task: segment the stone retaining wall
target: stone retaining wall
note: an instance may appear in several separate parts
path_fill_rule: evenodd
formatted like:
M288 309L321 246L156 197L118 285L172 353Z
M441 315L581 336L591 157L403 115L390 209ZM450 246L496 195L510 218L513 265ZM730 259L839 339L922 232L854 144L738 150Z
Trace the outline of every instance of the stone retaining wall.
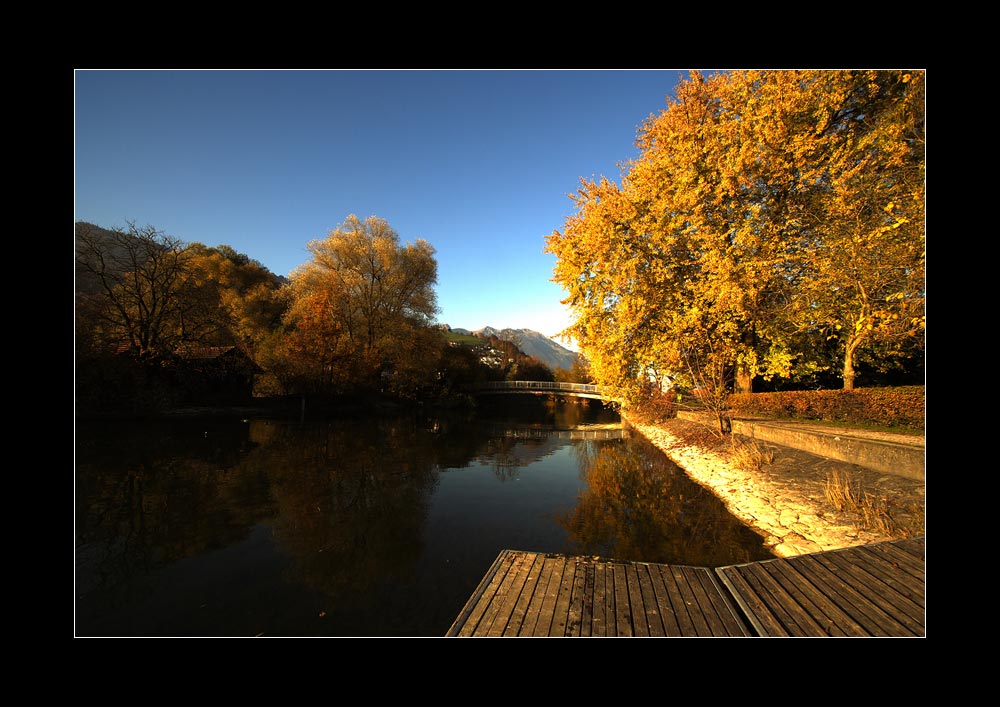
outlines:
M732 419L732 432L743 436L804 451L824 457L854 464L877 471L923 481L925 477L925 449L921 447L858 437L842 431L821 432L814 429L802 429L791 423L786 425L773 421ZM678 416L687 419L702 419L698 413L678 412Z

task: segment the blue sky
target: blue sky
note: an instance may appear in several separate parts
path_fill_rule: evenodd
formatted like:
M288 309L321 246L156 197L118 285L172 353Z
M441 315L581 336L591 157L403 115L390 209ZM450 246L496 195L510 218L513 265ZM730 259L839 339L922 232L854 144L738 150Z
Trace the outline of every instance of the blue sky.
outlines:
M75 75L75 218L102 226L150 225L185 241L229 245L283 276L308 260L307 242L324 237L350 214L384 217L405 242L423 238L435 246L438 265L438 321L456 327L525 327L552 335L569 324L561 287L551 282L555 258L543 252L545 236L565 225L580 178L608 177L620 183L620 163L636 156L635 135L644 119L664 109L685 69L628 71L123 71L78 70Z

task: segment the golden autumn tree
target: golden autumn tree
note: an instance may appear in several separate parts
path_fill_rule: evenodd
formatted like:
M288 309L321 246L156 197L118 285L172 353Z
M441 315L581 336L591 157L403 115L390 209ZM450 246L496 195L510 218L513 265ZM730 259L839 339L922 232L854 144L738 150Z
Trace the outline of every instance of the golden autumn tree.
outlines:
M822 73L816 76L817 93L826 100L820 110L825 141L821 175L809 200L815 235L808 250L808 272L797 291L793 321L798 330L813 329L837 343L841 356L841 371L845 390L854 388L858 357L867 355L877 367L910 346L922 347L925 322L925 197L924 72L899 70Z
M812 347L802 345L825 327L833 331L846 314L845 299L827 295L845 288L871 288L857 281L858 262L851 268L844 234L852 233L870 251L892 253L892 271L906 274L908 285L888 292L878 285L881 322L916 320L922 294L922 264L909 256L922 251L922 218L911 212L894 220L871 209L844 210L862 200L897 209L922 207L922 140L912 138L922 104L914 76L902 83L902 72L862 76L854 72L788 71L744 71L704 76L696 72L679 84L666 109L646 122L636 141L642 152L623 172L621 188L606 179L583 183L576 197L576 213L545 241L547 249L558 257L553 279L564 287L576 319L571 329L592 364L596 379L626 401L639 388L638 379L689 374L692 383L716 392L721 406L730 387L747 392L756 376L789 376L796 370L818 365ZM842 265L854 280L830 283ZM908 92L870 86L909 83ZM849 213L866 224L851 232ZM909 136L908 150L901 147L901 135ZM908 169L893 172L891 166L904 163ZM845 386L853 383L845 364Z
M628 192L603 177L594 181L583 180L575 198L577 213L568 219L563 233L554 233L547 240L546 249L557 256L554 279L569 293L565 301L571 306L575 319L568 331L579 343L589 362L591 376L615 397L627 403L637 392L642 369L655 357L653 350L658 316L666 301L658 296L657 277L647 270L662 263L655 252L640 257L646 242L634 227L639 221L636 206Z
M262 348L280 325L287 302L280 294L281 284L277 276L261 264L227 245L209 247L199 243L191 243L190 248L187 275L189 296L193 302L201 302L204 310L201 325L204 335L199 339L206 343L219 344L235 344L258 364Z
M437 268L433 247L425 240L402 244L398 235L384 219L372 216L363 221L351 215L324 239L312 241L307 245L313 259L293 272L291 278L292 303L285 321L290 331L290 343L300 371L325 371L318 379L326 386L342 389L346 387L385 387L426 359L425 350L435 341L428 331L437 309L435 289Z

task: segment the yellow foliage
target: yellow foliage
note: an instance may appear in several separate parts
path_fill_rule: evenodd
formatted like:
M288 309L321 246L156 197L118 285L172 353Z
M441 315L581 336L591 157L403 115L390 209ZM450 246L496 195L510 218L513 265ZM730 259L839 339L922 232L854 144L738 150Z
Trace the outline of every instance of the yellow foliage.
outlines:
M810 349L795 350L795 337L857 322L844 345L855 347L871 337L897 335L868 316L871 300L892 301L895 315L923 304L923 215L922 73L866 71L751 71L705 75L695 71L679 85L664 110L646 120L636 140L642 154L624 170L620 186L605 178L582 182L574 198L576 213L546 239L546 250L558 257L553 279L563 287L576 321L570 329L593 364L594 377L601 385L624 392L635 390L646 360L682 373L694 359L736 364L747 377L762 372L767 351L784 351L801 365L814 365Z

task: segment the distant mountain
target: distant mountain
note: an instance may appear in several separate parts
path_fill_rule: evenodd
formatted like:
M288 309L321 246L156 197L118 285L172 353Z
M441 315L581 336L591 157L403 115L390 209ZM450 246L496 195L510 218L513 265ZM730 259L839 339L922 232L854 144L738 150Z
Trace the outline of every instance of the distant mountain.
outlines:
M500 330L488 326L479 330L470 332L473 335L483 337L496 336L501 339L514 343L523 352L538 359L554 370L558 368L570 369L580 355L569 350L553 339L539 332L529 329L515 329L507 328ZM466 331L459 329L451 330L461 333Z

